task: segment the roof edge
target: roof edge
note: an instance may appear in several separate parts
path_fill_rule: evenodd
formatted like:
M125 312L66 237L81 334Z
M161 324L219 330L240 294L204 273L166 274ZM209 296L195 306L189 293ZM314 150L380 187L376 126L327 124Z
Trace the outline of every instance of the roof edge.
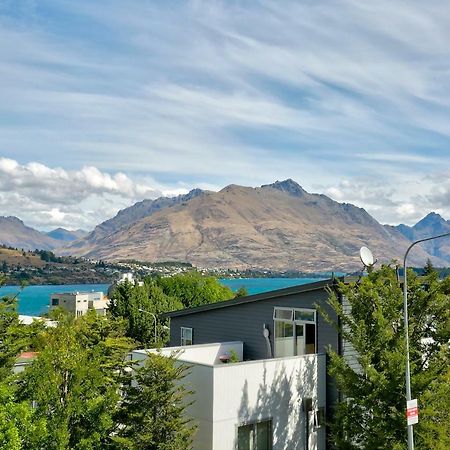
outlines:
M280 297L294 294L323 289L328 286L333 286L337 279L336 277L316 282L292 286L291 287L274 290L242 297L235 298L227 300L209 304L160 314L160 318L169 318L188 315L207 311L215 309L219 309L231 306L236 306L277 297Z

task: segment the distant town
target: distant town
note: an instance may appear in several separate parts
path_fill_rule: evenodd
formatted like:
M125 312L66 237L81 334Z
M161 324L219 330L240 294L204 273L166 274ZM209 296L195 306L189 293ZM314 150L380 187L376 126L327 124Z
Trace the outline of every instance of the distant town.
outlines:
M169 276L195 270L204 275L212 275L218 278L317 278L323 277L324 273L308 273L294 270L286 271L280 271L265 269L234 270L218 268L206 268L196 267L189 263L167 261L163 262L122 261L112 262L75 257L58 257L53 252L46 250L27 251L20 249L4 246L0 246L0 270L6 278L6 285L17 285L24 283L31 285L47 285L113 283L122 273L131 272L138 277L143 277L149 275Z

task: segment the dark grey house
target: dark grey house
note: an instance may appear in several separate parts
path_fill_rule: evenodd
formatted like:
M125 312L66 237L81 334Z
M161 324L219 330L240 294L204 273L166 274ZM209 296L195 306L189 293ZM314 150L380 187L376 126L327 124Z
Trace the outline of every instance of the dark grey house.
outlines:
M198 307L168 313L162 316L171 318L170 331L170 346L191 345L230 341L243 341L243 352L244 360L256 360L274 357L285 357L316 353L325 353L327 347L331 346L335 351L340 351L339 337L335 328L324 320L317 310L317 303L332 317L336 316L327 303L330 289L334 289L335 281L331 280L321 281L239 298Z
M181 360L190 365L192 373L187 383L196 393L196 401L190 414L199 424L199 432L194 446L196 450L279 450L294 449L323 450L327 448L327 424L322 418L328 416L337 400L337 392L333 382L327 374L327 359L326 352L329 346L340 354L347 351L336 328L327 322L318 309L318 305L336 322L337 318L327 301L332 290L336 291L337 279L330 279L168 313L162 316L170 319L170 346L165 352L179 351ZM242 363L234 364L221 364L226 348L238 349Z

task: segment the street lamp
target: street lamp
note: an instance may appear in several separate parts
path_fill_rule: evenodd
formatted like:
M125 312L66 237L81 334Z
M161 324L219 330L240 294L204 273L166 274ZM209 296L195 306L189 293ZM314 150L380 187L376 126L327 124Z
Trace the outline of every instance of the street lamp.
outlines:
M416 244L448 236L450 236L450 232L439 235L418 240L412 243L408 248L404 256L403 267L404 274L403 279L403 289L404 311L405 345L406 343L406 367L405 371L406 383L406 396L407 402L411 401L411 390L410 371L409 348L408 318L407 286L407 258L410 251ZM413 450L414 448L413 425L407 425L408 441L408 450Z
M154 333L155 345L157 342L157 320L156 315L148 311L144 310L140 308L138 308L138 311L141 312L149 314L153 317L154 323Z

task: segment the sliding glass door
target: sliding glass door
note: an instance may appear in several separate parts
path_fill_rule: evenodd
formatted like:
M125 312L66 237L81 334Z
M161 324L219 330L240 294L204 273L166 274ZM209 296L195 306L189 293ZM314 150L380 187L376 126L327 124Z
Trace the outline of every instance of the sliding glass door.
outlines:
M280 321L275 321L275 353L276 357L292 356L294 349L294 343L293 339L294 335L294 327L292 322L284 321L278 320Z

